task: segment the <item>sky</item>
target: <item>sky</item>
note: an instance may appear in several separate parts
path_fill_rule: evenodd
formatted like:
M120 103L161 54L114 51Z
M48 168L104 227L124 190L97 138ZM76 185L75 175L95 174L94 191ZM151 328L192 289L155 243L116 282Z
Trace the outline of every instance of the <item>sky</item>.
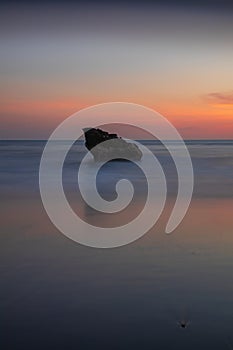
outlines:
M0 139L47 139L56 126L69 116L82 108L101 103L119 101L141 104L156 110L167 118L178 130L184 139L233 139L233 6L228 1L192 1L188 2L180 0L174 1L166 1L147 1L87 2L55 1L34 3L9 1L0 3L0 118L1 122Z

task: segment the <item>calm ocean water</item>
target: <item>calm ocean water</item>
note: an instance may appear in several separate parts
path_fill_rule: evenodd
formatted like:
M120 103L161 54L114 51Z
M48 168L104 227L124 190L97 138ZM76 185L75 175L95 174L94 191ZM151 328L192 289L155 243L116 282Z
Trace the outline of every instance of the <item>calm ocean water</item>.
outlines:
M233 197L233 140L191 140L186 142L189 151L192 158L195 179L194 196L216 196ZM1 160L0 169L2 191L7 193L22 190L32 192L38 192L38 183L39 165L42 152L45 145L45 141L0 141ZM130 178L137 185L143 186L145 180L142 174L135 165L128 163L115 162L106 164L99 176L99 185L104 184L104 192L108 189L112 192L112 187L118 178L122 178L122 175ZM167 150L157 141L148 141L141 142L145 145L155 154L162 165L166 175L169 193L175 195L177 188L177 181L176 170L172 160ZM77 181L77 174L78 166L86 151L82 141L78 141L71 149L66 159L63 175L64 186L71 188L75 186ZM65 143L60 142L58 146L57 143L54 148L54 156L56 157L57 149L65 147ZM171 141L171 147L178 151L180 147L178 143Z
M142 141L155 154L163 167L166 175L169 196L165 210L155 227L140 239L129 245L114 249L96 249L85 247L71 241L60 233L49 220L40 199L38 180L39 164L45 141L0 141L1 225L0 243L2 248L0 269L1 275L0 304L0 345L3 350L32 349L154 349L219 349L233 349L233 242L233 140L186 141L193 162L195 181L193 201L185 218L172 235L165 235L164 230L177 190L177 179L175 167L168 152L157 141ZM134 203L127 215L128 219L141 209L146 191L145 180L141 171L132 163L112 162L103 166L97 180L98 188L102 196L108 199L115 198L114 183L123 177L129 178L136 187ZM104 218L81 202L77 187L77 173L80 162L86 152L83 142L79 142L72 147L65 161L63 176L64 187L71 204L86 220L101 226L104 222L117 223L117 218ZM170 142L172 148L179 150L179 144ZM61 143L54 148L54 158L58 147L66 147ZM187 328L180 327L180 322L187 322Z

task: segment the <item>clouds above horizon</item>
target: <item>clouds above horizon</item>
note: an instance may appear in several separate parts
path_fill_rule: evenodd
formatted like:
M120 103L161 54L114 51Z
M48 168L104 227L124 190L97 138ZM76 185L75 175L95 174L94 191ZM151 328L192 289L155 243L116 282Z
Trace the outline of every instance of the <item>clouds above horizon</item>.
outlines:
M227 104L232 105L233 103L233 91L231 92L227 92L223 93L221 92L217 92L207 93L209 94L205 95L205 99L206 99L208 103L224 104L225 105Z

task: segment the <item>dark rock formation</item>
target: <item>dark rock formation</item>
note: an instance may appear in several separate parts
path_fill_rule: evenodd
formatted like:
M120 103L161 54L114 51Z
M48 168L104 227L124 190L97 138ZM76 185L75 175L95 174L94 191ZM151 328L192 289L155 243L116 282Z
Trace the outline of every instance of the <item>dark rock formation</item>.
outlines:
M83 129L85 137L85 145L89 151L93 154L95 161L122 160L130 160L137 161L141 159L142 153L136 144L131 143L127 142L120 137L117 136L117 134L112 134L104 131L100 129L90 128ZM109 142L103 142L107 140Z

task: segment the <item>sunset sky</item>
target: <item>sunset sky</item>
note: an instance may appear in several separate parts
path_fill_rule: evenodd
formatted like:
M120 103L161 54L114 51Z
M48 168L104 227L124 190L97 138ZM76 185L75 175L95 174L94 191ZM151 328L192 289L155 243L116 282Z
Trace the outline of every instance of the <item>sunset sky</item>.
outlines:
M147 2L143 5L136 1L133 6L130 2L83 3L55 2L43 3L31 5L27 3L2 2L0 6L0 50L1 54L0 71L0 118L1 122L0 139L46 139L57 125L71 114L85 107L104 102L119 101L132 102L153 108L169 119L185 139L212 138L233 138L233 9L222 1L191 2L188 7L184 1L156 1L153 6Z

